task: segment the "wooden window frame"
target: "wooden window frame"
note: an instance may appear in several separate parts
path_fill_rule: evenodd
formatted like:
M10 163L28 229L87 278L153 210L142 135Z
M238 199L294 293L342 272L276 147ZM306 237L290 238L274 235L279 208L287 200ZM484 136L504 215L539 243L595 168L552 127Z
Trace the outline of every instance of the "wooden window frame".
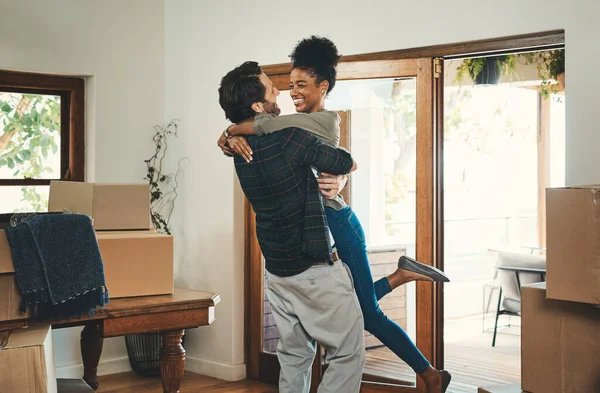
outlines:
M85 165L85 107L85 80L81 77L75 77L10 71L0 70L0 91L31 94L56 95L61 97L61 139L60 143L61 161L60 180L77 181L84 181ZM32 186L49 185L51 180L58 180L59 178L54 179L0 179L0 187L9 186ZM0 214L0 228L5 227L13 213Z
M563 29L543 32L472 41L437 45L354 55L342 56L339 62L366 62L421 58L427 57L448 59L484 56L490 56L510 53L557 49L563 49L565 45L565 33ZM262 70L273 82L278 89L286 89L289 84L289 75L292 69L292 63L280 63L276 64L261 66Z

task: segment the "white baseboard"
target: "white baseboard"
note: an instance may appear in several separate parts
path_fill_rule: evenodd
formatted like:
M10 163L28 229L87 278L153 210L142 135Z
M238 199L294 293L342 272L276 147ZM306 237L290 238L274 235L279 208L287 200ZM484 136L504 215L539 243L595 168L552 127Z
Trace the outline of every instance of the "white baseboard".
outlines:
M128 357L120 357L109 359L99 361L98 372L99 376L131 371L131 368ZM83 363L67 366L60 366L56 367L56 374L58 378L81 378L83 375Z
M225 364L203 359L186 356L185 369L195 373L227 381L238 381L246 378L246 364L233 365ZM98 368L98 376L107 375L131 371L131 368L128 357L119 357L100 361ZM83 375L83 363L73 365L56 367L56 374L58 378L81 378Z
M227 381L238 381L246 378L246 366L244 363L236 365L232 365L220 363L204 359L202 359L186 356L186 360L185 369L192 372L203 375Z

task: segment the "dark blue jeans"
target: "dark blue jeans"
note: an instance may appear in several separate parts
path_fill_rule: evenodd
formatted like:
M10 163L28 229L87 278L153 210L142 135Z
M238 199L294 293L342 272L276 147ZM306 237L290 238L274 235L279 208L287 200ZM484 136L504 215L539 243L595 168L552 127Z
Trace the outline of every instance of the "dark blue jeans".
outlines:
M385 277L374 283L368 259L364 232L358 218L349 206L339 211L326 207L325 210L328 221L328 225L334 239L340 259L348 266L351 272L357 296L363 313L365 330L370 332L407 364L418 374L427 370L430 365L428 361L418 349L404 330L397 324L388 318L379 307L378 300L392 291L389 282Z

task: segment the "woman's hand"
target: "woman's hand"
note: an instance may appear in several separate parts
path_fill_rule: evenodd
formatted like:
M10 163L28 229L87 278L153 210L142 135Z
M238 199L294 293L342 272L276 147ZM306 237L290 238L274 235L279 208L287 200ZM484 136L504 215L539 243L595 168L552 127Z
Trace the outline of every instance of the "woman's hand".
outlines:
M227 145L227 139L223 132L221 134L217 142L217 146L222 150L223 154L229 157L233 157L234 151L230 149Z
M252 159L252 155L253 153L245 137L241 136L236 136L226 139L227 145L231 151L240 156L249 163Z
M347 175L333 175L325 173L321 173L321 177L316 180L318 181L320 190L323 196L328 199L332 199L341 192L346 185L348 179Z

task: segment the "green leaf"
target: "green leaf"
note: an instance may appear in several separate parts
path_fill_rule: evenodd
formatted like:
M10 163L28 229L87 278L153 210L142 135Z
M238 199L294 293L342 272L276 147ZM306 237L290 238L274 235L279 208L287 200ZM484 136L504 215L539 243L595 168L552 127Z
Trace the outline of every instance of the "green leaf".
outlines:
M50 143L50 139L48 135L43 135L41 138L41 145L43 148L47 148L48 147Z
M43 146L42 149L42 154L45 159L47 158L48 154L48 148L45 146Z
M10 104L6 103L5 102L1 109L3 112L8 113L12 111L12 108Z
M28 160L31 159L31 154L30 150L22 150L20 153L24 160Z
M18 153L16 156L15 154L15 158L14 156L16 162L20 164L23 164L23 160L19 157Z
M50 146L52 147L52 151L55 155L56 154L58 150L58 145L57 147L56 143L54 143Z
M14 161L11 157L7 157L7 164L10 169L13 169L15 167L15 163Z
M1 167L7 164L7 160L5 159L0 159L0 167Z
M28 127L30 127L33 123L33 122L32 118L28 115L24 116L23 116L22 120L21 120L24 125Z
M155 191L151 193L151 202L153 202L159 199L161 199L160 198L162 194L160 191Z

